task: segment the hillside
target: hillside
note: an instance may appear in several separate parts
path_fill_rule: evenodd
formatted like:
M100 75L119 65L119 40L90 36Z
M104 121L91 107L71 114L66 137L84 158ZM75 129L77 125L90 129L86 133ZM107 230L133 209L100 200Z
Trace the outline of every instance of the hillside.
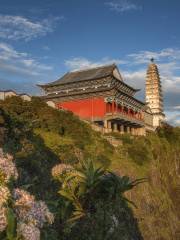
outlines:
M134 239L161 240L179 239L179 231L178 221L180 210L179 180L180 140L180 128L175 128L168 126L158 129L157 133L153 133L146 137L131 137L127 135L121 136L118 134L113 134L114 137L122 140L123 144L115 148L101 136L101 134L93 131L89 125L81 121L70 112L58 111L49 107L38 98L33 98L31 102L25 102L17 97L11 97L0 103L0 127L1 133L0 140L0 144L5 152L13 155L18 169L19 175L16 185L24 187L39 200L44 200L55 215L55 222L52 227L43 229L42 239L102 239L98 228L91 226L92 231L88 232L89 225L82 222L71 228L71 232L65 225L64 220L66 206L62 198L58 195L59 187L59 183L53 180L51 174L51 169L60 162L66 164L74 166L81 161L90 159L98 166L102 165L120 175L125 175L129 176L133 179L142 178L146 178L146 182L141 184L128 193L127 196L137 207L126 205L122 200L121 207L121 217L120 221L122 229L115 234L113 238L108 237L103 239ZM100 211L97 216L100 226L103 221L102 214ZM111 206L107 205L107 209ZM95 235L92 234L93 230Z

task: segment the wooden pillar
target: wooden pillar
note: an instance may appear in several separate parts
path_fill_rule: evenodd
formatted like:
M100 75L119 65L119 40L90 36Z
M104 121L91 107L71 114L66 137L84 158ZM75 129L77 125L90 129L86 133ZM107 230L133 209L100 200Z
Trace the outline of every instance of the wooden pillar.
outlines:
M127 126L127 131L128 135L130 132L130 128L131 127Z
M120 128L120 133L123 134L124 134L124 125L121 125Z
M111 121L108 121L107 124L108 128L108 132L111 132L112 130L112 126Z
M106 120L104 120L104 132L106 133L110 132L108 130L108 121Z
M104 128L107 129L108 127L108 121L106 120L104 120Z
M113 125L114 129L113 127L113 132L118 132L118 127L117 123L114 123Z
M146 134L145 128L143 126L141 129L141 136L145 136Z
M135 128L135 134L137 137L138 133L138 128Z
M136 135L136 130L133 126L131 129L131 131L132 135Z
M131 134L134 135L134 129L135 128L131 127Z
M132 134L135 135L136 135L136 128L133 127L132 130Z
M141 127L139 128L137 128L136 132L137 130L137 135L140 136L146 135L145 134L145 128Z

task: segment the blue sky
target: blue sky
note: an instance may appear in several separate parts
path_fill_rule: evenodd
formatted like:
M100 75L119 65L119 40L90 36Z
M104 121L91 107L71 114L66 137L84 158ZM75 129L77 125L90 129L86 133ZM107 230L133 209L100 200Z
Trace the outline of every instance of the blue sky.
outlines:
M125 82L131 85L142 89L141 93L138 97L142 100L144 96L145 74L150 57L154 57L159 67L163 87L165 102L165 110L168 120L176 125L180 125L180 29L179 25L180 21L180 0L174 0L72 0L15 0L0 0L0 89L7 89L12 88L20 92L27 92L31 94L38 94L39 90L36 86L37 83L49 82L58 78L67 71L82 68L92 67L115 62L118 66Z

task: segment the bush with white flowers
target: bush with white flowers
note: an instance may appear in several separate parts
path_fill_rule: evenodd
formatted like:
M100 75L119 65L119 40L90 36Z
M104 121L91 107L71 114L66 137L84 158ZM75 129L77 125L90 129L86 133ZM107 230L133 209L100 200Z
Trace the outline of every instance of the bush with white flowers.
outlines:
M40 240L40 229L42 229L45 223L52 224L54 220L54 216L49 210L45 202L41 201L36 201L34 196L30 194L26 191L22 189L18 188L13 189L9 190L8 185L9 181L13 180L17 180L18 176L18 173L14 162L12 156L3 153L2 149L0 149L0 233L6 230L8 223L8 219L7 215L9 207L8 202L11 198L11 205L17 224L16 235L17 233L18 238L25 240Z

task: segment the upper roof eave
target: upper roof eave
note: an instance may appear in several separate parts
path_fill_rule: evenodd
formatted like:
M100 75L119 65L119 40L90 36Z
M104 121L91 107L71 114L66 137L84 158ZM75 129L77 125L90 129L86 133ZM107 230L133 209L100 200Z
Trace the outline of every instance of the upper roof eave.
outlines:
M36 86L43 88L51 87L58 86L69 85L73 83L74 83L78 82L76 81L72 81L67 83L63 83L51 84L51 83L42 85L40 84L36 84ZM90 79L87 79L78 81L80 83L81 82L83 82L93 80L97 80L102 78L100 77L95 79L94 78ZM104 77L112 76L110 74L105 76Z
M136 89L130 86L123 81L120 81L120 82L135 92L137 92L141 90L142 89ZM114 75L113 77L119 81L119 79L117 79Z
M66 85L71 84L77 82L87 81L92 80L99 79L103 77L107 77L113 75L113 71L116 67L118 69L116 65L114 64L110 64L112 65L101 66L99 67L82 70L75 71L73 72L69 72L65 74L59 79L53 82L45 84L37 84L38 87L45 88L61 85ZM85 76L88 75L88 71L89 72L89 76ZM79 79L81 80L78 80L78 76L79 74ZM84 78L83 75L83 74L85 74ZM76 78L76 80L72 80Z

